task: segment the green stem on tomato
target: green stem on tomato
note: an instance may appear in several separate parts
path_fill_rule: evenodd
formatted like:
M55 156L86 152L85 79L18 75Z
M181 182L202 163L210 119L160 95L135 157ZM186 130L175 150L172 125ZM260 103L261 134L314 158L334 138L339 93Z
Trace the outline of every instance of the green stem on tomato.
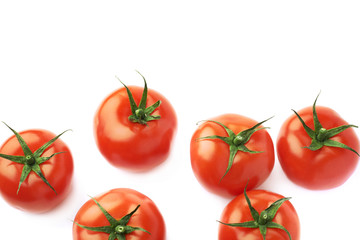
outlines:
M264 240L266 239L266 235L268 227L269 228L275 228L280 229L286 232L290 240L292 239L290 234L288 230L280 224L273 222L273 220L278 210L284 202L285 202L291 199L290 197L280 199L271 204L268 208L264 210L259 214L259 213L251 204L251 202L246 192L247 185L244 190L244 195L246 200L253 219L253 221L251 221L240 223L226 223L219 221L218 222L224 225L231 226L231 227L254 228L258 228Z
M252 127L248 129L242 131L237 134L236 135L233 131L223 124L217 121L211 120L205 120L205 122L212 122L217 124L224 128L228 135L228 137L224 137L215 135L198 138L197 140L204 140L219 139L223 141L229 145L230 157L229 155L228 165L226 170L220 181L225 177L230 170L234 161L235 156L238 151L247 152L253 154L257 153L261 153L263 151L255 151L248 149L245 145L250 139L253 134L257 131L264 129L266 129L265 127L261 127L259 128L260 125L267 121L271 119L272 117L258 123Z
M344 131L349 128L353 127L357 128L357 126L349 124L350 125L344 125L330 129L325 129L320 122L317 115L316 108L316 103L320 93L319 93L315 100L313 104L313 114L314 130L307 126L306 124L299 114L294 110L292 110L295 114L301 123L305 130L308 135L312 140L310 145L305 147L313 151L318 150L325 146L332 147L336 147L346 149L351 151L360 156L358 152L345 144L329 139Z
M139 105L136 104L132 94L128 87L117 77L116 78L122 83L126 90L129 98L132 115L129 116L129 120L132 122L147 125L147 122L160 119L160 115L150 115L160 106L161 102L160 100L148 107L146 107L147 101L148 90L147 85L145 78L141 73L137 71L142 77L144 81L144 88L141 99Z
M26 180L29 175L31 171L35 172L41 179L43 181L57 194L56 190L54 189L45 177L40 168L40 165L50 159L54 156L63 152L54 153L49 157L42 157L43 152L52 144L63 134L70 130L67 130L58 135L46 143L34 152L32 152L28 146L25 141L15 130L10 127L4 122L3 122L15 135L23 151L25 156L18 156L8 155L0 153L0 157L9 160L13 162L19 163L24 165L22 171L17 191L17 195L19 193L22 183Z
M134 213L139 209L140 205L139 205L131 212L123 217L119 220L117 220L108 213L100 204L97 200L91 197L91 198L96 204L100 209L103 214L104 214L110 225L104 226L95 227L91 227L85 226L76 222L74 222L75 224L84 229L95 232L101 232L109 234L109 236L108 240L116 240L114 239L122 240L126 240L126 235L134 231L141 231L149 234L151 233L142 228L129 226L127 225Z

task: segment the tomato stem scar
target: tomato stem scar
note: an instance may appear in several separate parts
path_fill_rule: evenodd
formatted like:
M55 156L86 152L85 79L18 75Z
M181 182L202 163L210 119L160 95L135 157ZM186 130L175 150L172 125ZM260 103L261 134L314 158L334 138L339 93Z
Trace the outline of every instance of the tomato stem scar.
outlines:
M115 232L120 233L124 233L125 231L125 227L121 225L119 225L115 227Z
M35 159L33 155L27 155L26 158L26 164L31 166L31 165L35 164Z

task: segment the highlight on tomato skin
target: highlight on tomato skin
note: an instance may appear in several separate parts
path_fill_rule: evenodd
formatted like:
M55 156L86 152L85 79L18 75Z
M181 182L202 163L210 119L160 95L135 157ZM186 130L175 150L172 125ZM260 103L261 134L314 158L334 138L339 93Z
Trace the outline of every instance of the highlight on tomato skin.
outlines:
M150 170L156 167L165 161L169 156L177 129L177 119L175 111L170 102L161 94L152 89L148 89L144 77L145 87L131 86L125 86L116 90L104 99L97 110L94 119L94 133L96 145L101 153L108 162L116 167L136 172L141 172Z
M201 122L193 134L190 144L190 156L192 169L196 178L203 187L210 192L221 196L230 198L242 194L247 183L249 190L261 185L269 176L273 169L275 160L274 147L271 137L262 124L269 119L259 122L244 116L236 114L224 114Z
M115 239L138 240L166 240L166 227L164 219L160 211L154 202L147 196L135 190L128 188L116 188L105 192L95 197L88 200L78 211L73 222L73 240L102 240Z
M222 212L219 223L218 240L241 240L245 239L258 240L290 240L300 240L301 227L300 226L300 220L296 211L289 198L285 198L281 195L270 191L256 189L254 190L246 191L247 195L241 194L229 202ZM260 229L263 213L276 203L282 200L280 208L279 206L272 220L264 223L262 227L266 228L265 232L266 236L264 239ZM259 227L256 227L250 223L254 222L255 210L259 215L259 219L255 225ZM249 204L247 201L246 196L247 196L253 210L249 210ZM247 225L250 227L229 226L231 225ZM247 223L245 224L238 224L240 223Z
M69 194L72 188L72 180L74 168L73 160L71 152L68 146L59 138L65 131L57 136L48 130L38 129L25 130L18 133L8 126L15 134L6 140L0 148L0 189L1 195L8 204L23 211L35 213L41 213L50 211L62 203ZM25 158L24 152L27 153Z
M359 139L353 128L358 126L348 124L337 112L330 108L322 106L316 106L316 99L313 106L296 111L282 125L279 132L276 145L278 158L281 166L287 177L293 182L298 185L311 190L326 190L341 186L350 178L358 165L360 146Z

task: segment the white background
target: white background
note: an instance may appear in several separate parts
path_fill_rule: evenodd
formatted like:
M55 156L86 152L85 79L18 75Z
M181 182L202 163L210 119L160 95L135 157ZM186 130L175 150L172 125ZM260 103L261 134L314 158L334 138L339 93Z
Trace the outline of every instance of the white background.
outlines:
M360 78L360 1L308 0L298 1L52 1L0 1L0 118L18 131L34 128L45 128L57 134L68 128L74 129L61 137L71 148L75 163L73 189L69 197L60 207L49 213L37 215L13 209L0 197L0 239L72 239L72 220L80 207L89 197L117 187L130 187L142 192L154 200L166 220L168 240L191 239L217 239L218 223L222 210L230 200L209 193L200 186L192 173L189 156L190 139L198 121L225 113L238 113L260 121L275 115L266 125L275 143L281 123L292 114L291 109L299 110L312 104L317 94L322 91L317 104L333 108L350 123L360 125L359 112L359 91L356 85ZM140 71L147 79L149 88L155 89L167 97L176 109L179 125L170 158L159 167L147 173L136 174L113 168L97 150L93 135L93 117L98 106L107 95L121 86L115 75L129 85L143 85L142 80L135 70ZM290 196L301 220L302 239L353 239L358 233L360 171L358 167L352 177L341 187L327 191L312 191L296 186L286 178L276 159L274 171L261 188ZM12 135L6 127L0 125L0 143Z

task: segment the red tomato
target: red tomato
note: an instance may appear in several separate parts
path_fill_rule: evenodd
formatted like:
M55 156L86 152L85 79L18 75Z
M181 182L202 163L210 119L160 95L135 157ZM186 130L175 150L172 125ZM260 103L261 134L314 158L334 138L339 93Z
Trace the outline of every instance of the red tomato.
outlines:
M358 163L358 155L348 149L337 147L324 146L317 150L311 150L307 147L311 145L312 139L307 133L295 113L284 122L280 130L277 141L277 152L279 161L288 178L295 183L306 188L315 190L330 189L342 185L353 173ZM347 125L347 122L340 117L336 112L329 108L318 106L316 110L319 121L324 129L330 129L338 127L342 125ZM353 129L349 128L329 139L339 142L348 146L359 153L359 141ZM298 114L309 128L314 129L313 112L313 107L308 107L299 111Z
M48 160L39 165L44 177L53 188L48 185L32 170L19 188L19 184L24 166L24 164L13 162L7 159L0 157L0 188L1 194L6 201L13 206L19 209L37 213L44 212L51 210L56 206L63 201L70 191L73 172L73 159L70 151L66 144L58 139L44 151L41 157L49 157L56 154ZM33 153L56 136L52 133L46 130L28 130L19 133L26 143L29 148ZM0 148L0 153L8 155L24 156L24 152L20 144L15 135L7 140Z
M249 222L254 220L244 194L241 194L230 202L223 211L220 222L225 223L240 223ZM274 218L272 220L273 223L283 226L290 234L292 240L300 240L300 224L298 216L294 207L289 201L284 201L277 211ZM218 238L220 240L262 240L264 239L260 232L260 228L255 228L237 227L220 224ZM276 201L285 197L275 193L263 190L250 190L247 194L252 206L259 214L270 206ZM289 240L288 234L283 229L269 228L268 226L265 240Z
M160 119L149 121L145 124L130 121L128 117L132 115L132 110L130 107L130 103L126 88L120 88L107 97L101 104L95 116L94 127L96 143L101 153L109 162L115 166L135 171L146 171L158 165L167 159L170 151L172 141L176 131L177 125L177 120L175 112L168 100L159 93L151 89L147 90L147 106L151 106L161 99L161 105L151 114L154 116L160 116ZM134 99L137 103L141 102L144 87L130 86L128 88L132 94Z
M96 231L96 227L102 227L106 226L110 227L110 222L98 205L92 199L86 202L80 209L76 215L73 226L73 240L102 240L115 239L138 240L165 240L166 234L166 229L164 220L160 212L157 207L151 199L141 193L131 189L123 188L117 188L109 191L94 198L105 211L110 214L112 220L120 220L135 210L135 211L126 224L117 225L115 221L110 231L111 233L100 232ZM127 227L132 228L142 228L126 234L125 233L119 238L109 238L110 234L114 234L115 229L123 229ZM95 227L95 231L82 228L78 224L88 227ZM137 210L137 205L140 205Z
M260 152L253 153L237 151L230 169L226 174L229 163L230 155L230 149L229 144L219 139L199 139L214 135L225 137L229 136L225 129L221 125L208 121L200 125L193 135L191 140L190 149L191 161L193 172L200 183L208 190L216 194L228 197L232 196L236 196L242 193L248 182L248 189L255 188L265 181L272 171L274 164L274 148L272 140L266 129L257 130L244 145L247 149ZM226 126L236 134L253 127L257 122L249 118L240 115L232 114L225 114L212 119Z

